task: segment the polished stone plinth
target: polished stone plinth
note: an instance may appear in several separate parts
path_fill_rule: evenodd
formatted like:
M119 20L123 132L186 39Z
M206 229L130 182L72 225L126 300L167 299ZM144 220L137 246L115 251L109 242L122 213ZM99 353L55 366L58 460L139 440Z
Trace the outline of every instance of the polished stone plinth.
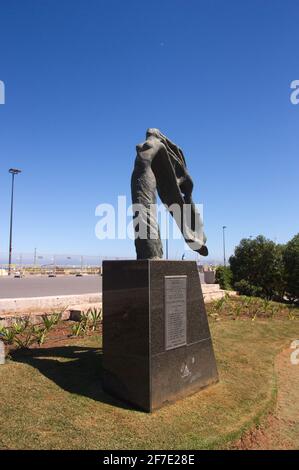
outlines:
M218 375L196 262L189 261L137 260L127 261L103 261L103 343L104 363L103 386L105 391L139 408L150 412L168 403L198 391L207 386L218 381Z

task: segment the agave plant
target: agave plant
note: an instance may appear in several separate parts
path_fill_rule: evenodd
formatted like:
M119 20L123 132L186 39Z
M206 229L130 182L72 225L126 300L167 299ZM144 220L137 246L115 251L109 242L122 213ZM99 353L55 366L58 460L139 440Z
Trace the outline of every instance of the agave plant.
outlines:
M91 330L95 332L96 328L98 325L102 320L102 309L93 308L92 310L92 308L88 310L87 314L89 319L91 323Z
M51 316L52 322L55 327L56 324L57 326L60 321L61 321L63 312L64 312L64 308L61 312L55 312L51 314Z
M269 299L263 299L262 304L263 311L266 315L267 314L270 304L270 303Z
M1 327L0 332L1 338L4 342L5 343L11 345L13 344L17 333L16 333L14 329L12 328Z
M77 323L72 326L72 335L75 336L79 336L80 334L84 333L84 330L82 330L82 326L81 322L79 322Z
M48 331L55 325L55 318L53 318L53 315L43 315L42 318L43 325L45 330Z
M294 309L291 307L290 307L286 310L288 310L288 318L289 320L293 320L297 317L296 316L294 313Z
M34 327L32 327L28 329L22 334L18 335L16 335L15 340L16 345L21 349L26 349L32 344L35 342L34 331L33 332Z
M254 297L248 297L246 303L246 305L248 316L252 317L257 314L256 304L255 299Z
M221 298L214 303L214 309L217 311L215 312L220 312L223 308L226 303L227 299L227 297L225 296Z
M19 320L15 322L12 326L12 328L16 334L17 335L21 334L25 331L29 324L29 320L27 319L25 320Z
M273 303L272 302L270 309L270 317L273 318L275 314L277 314L279 310L279 306L278 306Z
M34 337L33 341L32 342L36 341L40 346L45 342L46 336L49 330L46 326L43 327L34 325L32 328L32 333ZM51 326L50 327L51 329Z
M82 313L81 317L81 321L80 321L82 329L83 332L86 333L88 332L89 320L89 312L87 311L86 313Z
M63 311L53 313L51 317L52 317L53 321L53 325L56 325L61 321L63 312L65 310L61 310Z
M234 314L235 318L239 318L241 314L242 308L242 304L238 304L235 309L234 312Z
M253 298L251 306L251 313L252 317L256 318L257 317L262 313L261 310L261 303L259 299L255 298Z

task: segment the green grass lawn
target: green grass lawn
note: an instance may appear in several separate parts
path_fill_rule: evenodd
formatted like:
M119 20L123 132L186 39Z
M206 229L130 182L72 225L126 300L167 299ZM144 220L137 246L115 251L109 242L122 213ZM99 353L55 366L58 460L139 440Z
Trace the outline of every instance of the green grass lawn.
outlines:
M275 403L276 385L273 366L275 356L283 347L288 347L291 341L299 337L299 320L281 319L254 320L246 319L231 320L223 319L219 321L211 320L211 329L220 376L220 383L151 414L135 411L104 394L101 388L102 354L100 347L101 339L95 336L70 342L70 346L59 346L52 348L36 349L25 354L20 352L4 366L0 366L0 449L191 449L224 448L233 440L239 437L244 430L257 422Z

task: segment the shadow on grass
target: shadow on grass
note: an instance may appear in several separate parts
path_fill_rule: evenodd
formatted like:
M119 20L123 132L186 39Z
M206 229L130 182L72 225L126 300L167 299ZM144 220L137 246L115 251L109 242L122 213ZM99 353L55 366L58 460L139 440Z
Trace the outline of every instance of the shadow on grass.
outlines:
M35 368L46 377L51 380L64 390L70 393L82 396L104 403L119 407L125 409L133 409L132 407L112 397L104 392L102 387L103 371L102 359L103 359L102 349L96 348L77 346L62 346L57 347L23 350L18 350L10 354L11 358L17 362L27 364Z

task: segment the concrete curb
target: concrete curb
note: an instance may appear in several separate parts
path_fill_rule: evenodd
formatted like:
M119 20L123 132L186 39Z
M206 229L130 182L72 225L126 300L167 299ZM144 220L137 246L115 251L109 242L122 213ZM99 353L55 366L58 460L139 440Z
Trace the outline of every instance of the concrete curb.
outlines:
M56 309L60 310L67 309L71 306L80 304L95 303L101 302L102 297L102 293L88 293L90 294L68 295L37 297L23 298L12 298L0 299L0 316L4 314L42 312L48 312Z
M98 303L102 301L102 293L87 293L87 294L48 296L41 297L19 298L10 298L0 299L0 315L4 314L17 313L44 312L49 312L55 309L68 309L68 307L76 305L94 303ZM226 291L220 289L218 284L202 284L202 289L205 300L212 300L223 297ZM234 294L232 291L230 294Z

